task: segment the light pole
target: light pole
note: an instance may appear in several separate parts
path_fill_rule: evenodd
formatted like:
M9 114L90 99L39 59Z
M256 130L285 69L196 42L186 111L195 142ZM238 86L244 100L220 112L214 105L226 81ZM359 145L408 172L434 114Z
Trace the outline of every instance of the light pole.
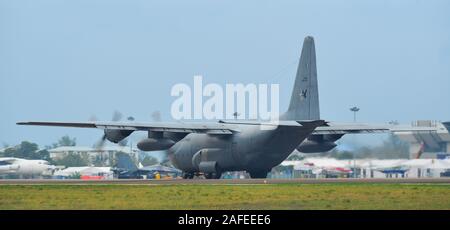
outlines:
M354 151L352 155L353 161L353 176L355 179L356 175L356 165L355 158L355 154ZM350 107L350 112L351 110L354 114L354 117L353 122L356 123L356 113L361 109L355 106L351 108Z
M237 119L240 114L238 112L234 112L233 115L235 119L236 121Z
M129 137L130 143L130 155L134 155L132 156L139 161L138 157L133 154L133 150L131 137L130 139ZM130 116L126 119L130 122L131 122L135 120L135 118L131 116Z
M350 107L350 111L351 111L354 113L354 117L353 121L356 122L356 113L361 109L355 106L351 108Z

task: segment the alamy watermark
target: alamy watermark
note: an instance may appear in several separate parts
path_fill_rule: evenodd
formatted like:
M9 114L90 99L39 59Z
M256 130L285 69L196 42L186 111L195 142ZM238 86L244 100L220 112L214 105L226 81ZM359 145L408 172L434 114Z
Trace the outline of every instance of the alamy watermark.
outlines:
M233 119L257 120L274 122L278 121L279 113L279 84L225 84L225 90L220 84L210 83L203 86L203 77L198 75L193 77L193 88L187 84L181 83L174 85L171 90L171 96L176 97L171 106L171 115L174 120L188 119L215 120L224 119L228 120Z

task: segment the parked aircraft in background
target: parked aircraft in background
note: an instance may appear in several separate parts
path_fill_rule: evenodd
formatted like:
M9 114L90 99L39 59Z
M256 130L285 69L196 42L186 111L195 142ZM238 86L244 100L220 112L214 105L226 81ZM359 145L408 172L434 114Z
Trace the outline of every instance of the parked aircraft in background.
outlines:
M24 176L41 175L46 172L50 172L50 171L55 169L55 166L49 164L49 162L44 160L30 160L18 158L8 157L0 158L0 175L15 175Z
M125 153L117 153L116 156L117 165L112 170L117 178L122 179L141 179L145 177L148 178L153 178L155 173L172 174L177 175L181 175L181 171L173 168L161 165L143 166L139 163L138 165L132 160L131 156Z

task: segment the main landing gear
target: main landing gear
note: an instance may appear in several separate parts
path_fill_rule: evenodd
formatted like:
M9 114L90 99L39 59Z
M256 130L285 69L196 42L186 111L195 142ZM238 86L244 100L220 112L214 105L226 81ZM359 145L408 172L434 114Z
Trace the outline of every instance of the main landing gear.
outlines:
M220 179L222 174L222 173L217 172L215 173L205 173L204 175L206 179Z
M222 173L217 172L215 173L203 173L204 177L207 179L220 179L222 175ZM184 180L185 179L192 179L195 177L193 176L198 176L202 175L200 173L188 172L183 172L182 176Z

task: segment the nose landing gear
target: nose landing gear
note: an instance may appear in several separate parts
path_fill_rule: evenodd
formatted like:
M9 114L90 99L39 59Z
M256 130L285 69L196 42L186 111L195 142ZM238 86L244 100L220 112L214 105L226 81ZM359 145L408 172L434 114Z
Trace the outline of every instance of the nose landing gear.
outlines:
M204 175L206 179L220 179L222 175L222 173L218 172L214 172L216 173L205 173Z
M212 173L203 173L204 177L207 179L220 179L222 175L222 173L220 172L216 172ZM185 179L193 179L195 175L196 176L200 176L202 174L198 173L188 172L183 172L182 176L184 180Z
M184 180L185 179L193 179L194 175L194 173L190 172L183 172L182 176Z

